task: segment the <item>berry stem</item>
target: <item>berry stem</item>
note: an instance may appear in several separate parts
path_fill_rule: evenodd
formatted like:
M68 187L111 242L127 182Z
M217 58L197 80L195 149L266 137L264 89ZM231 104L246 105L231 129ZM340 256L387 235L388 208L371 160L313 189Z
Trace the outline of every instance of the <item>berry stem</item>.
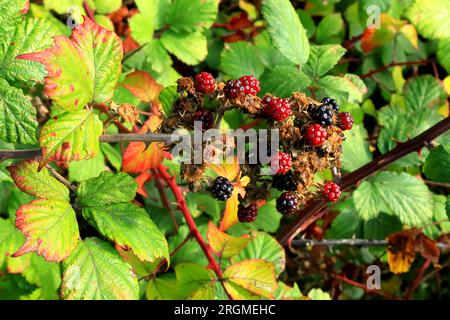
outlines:
M165 166L159 165L158 170L161 176L165 181L171 190L177 200L178 208L182 213L185 219L190 231L192 235L196 240L200 246L206 257L209 263L208 268L212 269L215 273L222 285L226 293L230 300L233 300L232 296L229 294L222 281L222 272L219 265L214 258L213 253L211 248L204 240L197 227L195 222L190 213L185 201L184 197L180 188L177 184L174 176L170 176Z
M361 78L369 78L376 74L384 71L392 67L396 66L413 65L422 64L426 64L431 62L434 60L428 59L422 59L420 60L409 61L403 62L393 62L368 72L368 73L358 76Z
M414 151L418 151L436 138L450 129L450 117L446 117L432 127L416 137L406 142L398 144L398 146L385 154L378 157L369 163L343 177L340 184L341 190L345 190L353 186L363 179L384 168L404 156ZM306 204L305 208L298 213L298 218L284 228L281 232L278 237L279 242L285 246L290 246L292 241L296 235L305 230L311 224L322 217L325 213L322 209L328 204L323 200L314 200Z

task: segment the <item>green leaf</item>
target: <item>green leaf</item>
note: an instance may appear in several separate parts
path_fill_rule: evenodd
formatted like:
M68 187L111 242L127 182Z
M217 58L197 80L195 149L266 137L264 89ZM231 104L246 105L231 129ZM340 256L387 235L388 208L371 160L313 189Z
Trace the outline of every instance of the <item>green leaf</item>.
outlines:
M399 107L387 106L378 111L378 120L382 127L377 144L381 152L384 153L394 148L397 144L397 142L404 142L415 137L429 128L442 119L442 117L438 114L436 109L431 110L427 109L421 109L413 113L405 111L405 110ZM404 162L404 159L399 160Z
M103 154L99 152L96 156L92 158L87 160L73 161L69 163L69 169L68 167L69 175L69 181L73 182L74 181L79 182L93 178L98 177L105 169L105 163Z
M85 16L84 23L74 28L70 39L65 36L54 36L54 45L48 49L38 52L30 53L19 56L20 59L36 61L44 64L47 72L45 79L45 92L53 101L57 105L65 111L78 111L91 101L100 103L108 101L113 97L114 89L120 74L122 51L121 41L116 34L101 27Z
M310 79L301 71L296 66L292 65L279 65L265 70L260 79L262 92L269 93L269 92L277 96L286 98L291 96L293 92L298 92L309 86L311 83Z
M339 103L343 103L345 101L351 102L358 103L362 102L364 94L367 93L367 88L362 80L358 76L351 74L345 74L345 77L329 76L329 75L322 78L317 82L320 88L318 92L318 96L327 96L335 98Z
M35 197L48 199L52 199L65 201L69 201L69 190L60 182L50 175L47 169L38 171L39 162L32 160L28 160L7 168L18 187L23 191Z
M185 298L189 298L195 300L211 300L215 298L215 284L216 278L213 271L197 264L189 263L183 263L185 264L180 264L175 267L175 271L177 279L177 290L180 290Z
M304 10L300 9L297 9L296 11L300 19L300 21L305 29L306 31L307 37L310 38L313 36L316 30L316 27L313 19L310 15L309 13Z
M209 244L216 255L223 258L229 258L238 254L247 246L251 238L247 236L238 237L234 237L220 231L213 223L209 222L207 236Z
M99 152L99 139L103 129L103 124L99 119L97 114L91 111L85 110L81 110L75 112L63 113L48 120L42 128L40 133L39 142L43 152L41 168L50 161L56 160L67 161L77 161L92 158Z
M354 192L354 200L357 211L361 218L368 220L377 217L380 212L385 212L399 217L400 221L409 227L422 226L430 222L433 216L433 203L432 194L424 183L420 180L406 173L382 172L370 179L362 182Z
M232 78L238 78L244 75L253 75L258 78L260 77L264 70L264 65L258 57L258 49L254 46L247 42L234 42L236 43L226 44L221 54L221 61L220 68L222 72Z
M197 64L205 59L207 55L207 41L205 35L200 32L198 32L187 34L181 34L170 31L166 31L161 38L161 41L163 45L169 52L173 54L182 61L189 65L193 65Z
M264 66L269 67L279 65L289 65L293 63L283 55L273 46L271 41L269 32L266 30L257 35L254 39L254 43L257 50L258 57L264 65Z
M293 287L290 287L283 283L284 282L279 282L278 284L278 288L275 292L275 300L288 300L301 299L304 297L303 296L298 286L296 282Z
M78 202L81 207L84 218L103 235L117 244L122 247L130 247L138 258L143 261L153 262L161 258L165 258L169 261L168 245L164 236L150 218L145 210L129 202L134 199L137 188L137 184L129 175L122 173L115 174L108 172L103 172L100 176L81 183L77 191Z
M93 0L94 2L96 12L103 14L107 14L116 11L120 8L122 4L122 0Z
M218 0L174 0L169 10L168 14L167 23L174 32L192 32L209 28L215 20L218 12Z
M28 82L31 80L38 81L43 80L45 73L43 66L37 62L20 59L16 59L16 56L27 53L43 50L51 46L54 43L52 37L59 33L57 29L52 23L45 19L30 18L24 20L16 26L14 31L0 40L0 76L11 82L17 80Z
M307 62L310 52L309 42L305 31L300 20L291 3L287 0L264 0L262 8L262 13L268 24L268 29L274 46L288 59L293 63L299 65L305 64Z
M36 111L29 100L24 95L21 90L11 86L4 80L0 78L0 140L13 143L36 144L36 139L35 134L37 126L36 115Z
M2 36L11 33L16 25L23 17L22 15L26 13L28 10L29 3L28 0L17 0L13 1L7 0L0 0L0 33Z
M49 300L59 300L59 290L61 283L61 277L60 264L45 261L43 258L35 254L28 255L29 257L29 262L24 270L22 274L29 283L35 285L39 288L34 292L35 296L30 299L34 300L36 299Z
M263 232L257 232L255 236L250 242L237 256L232 258L232 261L235 262L250 259L263 259L267 261L272 262L275 268L275 273L278 277L283 270L284 271L286 258L285 257L285 252L283 248L274 238L267 234Z
M450 183L450 147L441 145L431 151L425 162L423 167L423 171L427 178L434 181L439 182L446 183Z
M110 172L103 172L99 177L84 181L80 184L77 190L78 203L82 206L94 206L105 205L128 202L134 199L138 187L137 184L131 176L125 173L120 173L114 174Z
M256 259L252 260L243 260L228 267L223 274L224 284L231 296L235 299L244 299L248 296L242 293L242 289L252 294L260 295L268 298L272 297L277 287L274 265L271 262L260 259Z
M135 40L141 45L148 43L153 40L153 34L155 27L157 8L160 1L153 1L137 0L135 2L139 12L128 19L129 24L131 31L131 37Z
M139 295L139 291L138 282L129 264L123 262L120 256L114 248L108 243L96 238L87 238L83 241L80 241L76 249L70 257L63 262L63 279L61 289L61 294L64 299L75 300L123 300L138 299Z
M426 38L433 39L441 39L450 37L450 1L432 0L415 0L406 13L406 15L409 19L416 27L419 33Z
M354 203L351 199L347 199L337 204L337 208L335 208L339 210L339 214L333 221L331 225L326 234L326 239L340 239L353 238L358 236L358 232L361 220L358 215L355 208Z
M119 204L110 204L106 206L91 206L83 208L83 217L103 235L117 244L122 247L130 247L141 261L153 262L162 258L166 258L169 261L168 245L164 236L150 218L145 210L132 203L123 203Z
M175 102L179 95L177 92L177 87L175 86L168 86L170 87L166 87L160 92L159 99L161 103L163 110L163 111L166 116L170 115L172 109Z
M100 146L102 152L106 158L114 168L119 172L122 164L122 156L121 152L116 149L118 148L113 147L111 144L107 143L101 143Z
M11 256L20 246L23 243L24 239L23 235L15 228L13 223L9 220L1 219L0 217L0 270L2 270L5 263L8 265L15 260L20 260L20 258L11 258ZM12 271L8 269L8 273Z
M368 138L368 134L366 130L363 125L354 125L352 129L344 132L346 138L342 146L342 166L343 170L350 172L355 170L364 165L372 160L372 155L369 149Z
M320 46L314 45L311 46L311 52L307 64L303 67L303 71L308 75L313 78L317 78L322 76L326 74L329 70L335 66L340 59L345 53L346 49L339 45L322 45Z
M341 35L343 35L344 29L344 23L340 13L333 13L335 14L326 15L320 22L317 28L316 35L316 42L320 44L333 43L341 43Z
M312 300L331 300L330 294L326 292L322 291L322 289L314 288L316 289L311 289L308 294L308 297Z
M439 62L444 68L447 72L448 73L450 73L450 37L443 39L439 40L437 51L437 57Z
M165 273L160 276L150 279L147 285L146 290L146 298L149 300L180 300L186 298L187 296L184 291L181 291L174 273Z
M425 75L417 77L411 78L406 84L404 92L405 102L408 111L413 112L419 111L422 109L429 109L436 108L440 106L445 102L446 96L445 92L443 88L438 81L431 75Z
M48 261L61 261L68 257L76 246L79 238L78 224L76 219L76 215L69 202L55 199L38 199L21 206L16 213L16 225L26 237L26 241L19 250L14 253L14 256L20 256L26 253L35 251L42 256Z
M376 218L364 221L363 224L363 234L365 239L377 239L381 240L384 239L391 234L398 231L402 230L402 224L398 217L390 215L384 213L380 213L380 215Z

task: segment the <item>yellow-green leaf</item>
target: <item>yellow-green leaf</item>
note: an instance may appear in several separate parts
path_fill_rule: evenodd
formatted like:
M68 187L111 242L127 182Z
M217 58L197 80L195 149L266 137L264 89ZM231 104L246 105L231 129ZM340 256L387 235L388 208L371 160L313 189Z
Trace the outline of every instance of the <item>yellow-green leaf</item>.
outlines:
M228 258L240 253L247 245L252 238L248 236L236 237L231 236L225 233L220 231L211 221L208 224L207 238L210 245L215 254L223 258Z
M253 259L251 260L243 260L228 267L223 273L224 285L232 296L238 298L242 296L235 287L235 285L246 290L253 294L260 295L269 298L273 297L274 293L278 286L275 275L274 265L270 262L260 259Z

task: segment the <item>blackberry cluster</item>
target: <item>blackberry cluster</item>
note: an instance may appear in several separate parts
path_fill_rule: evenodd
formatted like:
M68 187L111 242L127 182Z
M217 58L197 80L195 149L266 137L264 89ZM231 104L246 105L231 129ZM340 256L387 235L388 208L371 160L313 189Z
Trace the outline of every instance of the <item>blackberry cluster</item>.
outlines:
M212 193L213 197L221 201L224 201L230 198L234 189L234 187L227 178L223 177L224 176L220 176L215 179L215 180L213 184L210 189L211 193Z
M322 104L322 105L316 108L312 111L311 116L315 122L319 124L324 127L330 126L332 124L333 120L333 109L330 108L326 105Z
M276 205L276 209L281 213L285 215L290 215L294 213L298 210L298 200L297 196L293 193L289 192L283 192L277 200Z
M283 175L279 175L279 174L273 176L272 185L272 186L281 191L295 191L297 188L297 184L294 179L293 175L291 171L290 171Z
M339 111L339 107L337 103L334 99L326 97L324 97L321 102L324 105L331 107L331 109L335 111Z
M312 124L307 127L306 132L306 138L307 142L311 145L316 146L323 144L325 142L328 135L326 130L321 126L318 124Z
M239 222L251 222L255 221L258 213L258 209L257 205L252 203L246 207L242 204L239 204L238 209L238 218Z
M334 202L338 200L341 196L341 190L339 186L335 183L330 181L330 182L325 183L324 188L323 186L322 194L326 201L330 202Z
M351 130L353 126L354 122L354 120L350 113L346 112L342 112L339 116L340 116L340 128L343 130Z

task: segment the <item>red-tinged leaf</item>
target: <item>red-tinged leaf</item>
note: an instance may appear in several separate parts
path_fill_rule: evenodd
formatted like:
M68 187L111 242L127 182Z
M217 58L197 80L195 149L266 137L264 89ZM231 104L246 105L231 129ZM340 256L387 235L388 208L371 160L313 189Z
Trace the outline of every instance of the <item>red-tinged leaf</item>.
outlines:
M43 51L21 55L17 58L36 61L45 65L47 74L45 78L45 93L60 107L66 111L74 111L82 109L89 102L104 102L112 98L117 81L121 71L122 47L120 39L113 33L92 22L89 18L84 17L84 23L74 28L70 38L63 36L54 36L54 45Z
M22 247L14 253L14 257L35 251L49 261L61 261L68 257L77 245L79 234L76 215L69 202L59 200L37 199L28 204L20 206L16 214L16 227L25 235L26 240Z
M133 51L139 48L141 46L130 36L132 35L128 35L123 42L123 49L125 53L128 53Z
M49 161L78 161L92 158L99 152L99 138L103 131L103 125L96 114L91 111L81 110L76 112L64 113L56 117L52 118L45 124L41 130L39 140L43 154L40 169L44 167Z
M50 175L50 173L46 170L38 171L39 162L32 160L27 160L7 168L18 187L23 191L35 197L67 201L69 200L69 191L63 184Z
M275 274L274 265L270 262L260 259L253 259L251 260L244 260L228 267L223 274L224 284L228 291L235 300L248 299L249 294L258 295L269 298L273 297L278 286ZM247 293L243 293L243 288Z
M124 87L130 91L134 95L144 102L155 102L159 103L158 99L160 91L164 88L159 84L152 78L150 74L144 71L135 71L135 72L128 74L124 81L120 84Z
M147 148L145 142L131 142L128 146L123 155L122 171L130 173L142 173L148 171L149 169L156 168L162 162L164 158L169 158L170 154L163 150L163 143L151 143ZM161 122L160 118L156 116L151 116L139 131L139 133L145 133L149 131L155 131Z
M144 172L136 177L135 179L136 183L137 181L138 187L137 193L145 197L146 199L148 196L148 195L147 191L144 186L146 182L150 180L152 176L148 171L146 172Z
M373 42L373 37L376 30L375 28L366 28L361 39L361 46L364 52L367 53L371 51L375 48L375 44Z
M239 237L234 237L222 232L210 221L208 224L207 238L210 245L215 254L223 258L229 258L240 253L247 245L252 238L246 235Z

